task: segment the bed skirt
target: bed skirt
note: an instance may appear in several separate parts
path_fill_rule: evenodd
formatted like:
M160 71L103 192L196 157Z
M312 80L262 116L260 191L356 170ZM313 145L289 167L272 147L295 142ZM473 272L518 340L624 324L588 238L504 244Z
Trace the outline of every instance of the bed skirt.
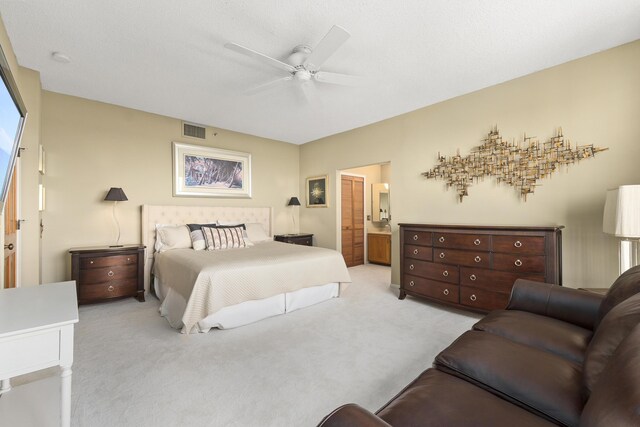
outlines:
M225 307L210 315L197 323L196 328L198 332L207 332L212 328L229 329L253 323L266 318L287 313L319 303L339 296L339 283L330 283L325 285L315 286L277 295L264 299L247 301L231 306ZM182 333L187 333L182 322L182 316L186 309L187 301L178 293L168 287L164 287L159 283L159 279L154 277L154 284L155 293L161 301L160 312L161 316L165 317L173 328L180 329Z

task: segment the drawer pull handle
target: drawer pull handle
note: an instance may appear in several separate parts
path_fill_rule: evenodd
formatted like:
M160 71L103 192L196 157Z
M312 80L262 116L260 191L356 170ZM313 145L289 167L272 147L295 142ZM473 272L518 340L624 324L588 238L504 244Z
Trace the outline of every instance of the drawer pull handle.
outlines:
M519 240L515 242L514 245L517 249L518 248L522 247L522 242L520 242Z
M445 259L445 254L446 253L442 252L439 254L439 258L443 259L444 257Z
M114 287L111 285L106 289L111 292L114 291Z
M95 262L92 260L90 260L90 264L93 264Z
M478 263L482 261L481 257L480 256L476 256L474 259L475 262Z
M476 281L477 278L475 274L473 274L470 276L470 280L472 281Z
M470 297L471 302L472 301L476 301L477 299L476 295L474 294L473 293Z
M449 295L449 290L447 289L446 288L443 292L444 295Z
M442 275L446 277L450 274L449 273L446 269L445 271L443 271Z
M127 262L130 262L130 258L127 258Z
M416 255L420 252L419 251L418 249L414 249L413 253Z
M480 239L475 239L473 243L477 246L481 244L481 243Z
M111 270L106 274L110 277L113 277L114 276L114 272Z
M445 241L445 237L443 236L442 236L437 240L442 243L443 242Z
M409 267L410 270L414 270L414 268L415 268L413 264L412 263Z
M409 284L412 288L415 284L413 280L409 282Z
M522 262L520 259L518 259L513 263L518 267L522 266L523 263Z
M416 241L417 241L419 237L416 233L413 237L413 240Z

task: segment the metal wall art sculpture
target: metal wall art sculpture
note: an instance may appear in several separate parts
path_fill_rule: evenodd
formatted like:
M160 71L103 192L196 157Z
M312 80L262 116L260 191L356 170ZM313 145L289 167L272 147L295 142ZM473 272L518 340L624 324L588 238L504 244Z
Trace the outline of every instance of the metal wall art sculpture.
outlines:
M445 181L447 188L454 188L461 202L468 193L468 187L486 177L493 177L499 182L515 187L522 199L526 201L527 195L533 193L540 179L547 178L562 166L567 166L592 156L609 148L600 148L589 145L571 147L570 141L564 139L561 128L559 128L556 135L546 142L541 143L534 137L525 136L522 143L504 141L496 126L488 134L481 145L473 148L469 155L462 157L458 149L456 156L446 157L438 154L438 164L432 169L421 174L428 179L441 179Z

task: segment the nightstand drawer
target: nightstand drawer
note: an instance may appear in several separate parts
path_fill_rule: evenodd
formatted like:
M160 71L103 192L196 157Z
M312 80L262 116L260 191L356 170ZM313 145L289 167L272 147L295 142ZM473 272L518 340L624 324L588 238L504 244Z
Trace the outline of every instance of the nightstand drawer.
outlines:
M114 282L108 282L83 286L78 289L78 299L81 301L92 301L131 295L136 293L137 289L137 280L133 278Z
M129 254L127 255L106 256L98 257L88 257L80 259L80 269L98 268L102 267L113 266L132 265L136 265L138 260L137 254Z
M117 266L97 268L87 269L80 269L80 280L83 284L88 285L98 283L102 283L115 280L119 280L131 278L135 279L137 274L137 265L132 265L128 266Z

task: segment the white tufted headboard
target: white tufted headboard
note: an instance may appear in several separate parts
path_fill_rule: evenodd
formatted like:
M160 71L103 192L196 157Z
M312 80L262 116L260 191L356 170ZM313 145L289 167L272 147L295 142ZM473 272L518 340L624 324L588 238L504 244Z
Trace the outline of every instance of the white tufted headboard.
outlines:
M149 290L151 267L152 269L157 224L180 225L191 223L213 223L217 221L229 223L261 223L268 235L272 236L272 207L222 207L200 206L171 206L143 205L141 215L142 241L146 248L145 271L145 290Z

